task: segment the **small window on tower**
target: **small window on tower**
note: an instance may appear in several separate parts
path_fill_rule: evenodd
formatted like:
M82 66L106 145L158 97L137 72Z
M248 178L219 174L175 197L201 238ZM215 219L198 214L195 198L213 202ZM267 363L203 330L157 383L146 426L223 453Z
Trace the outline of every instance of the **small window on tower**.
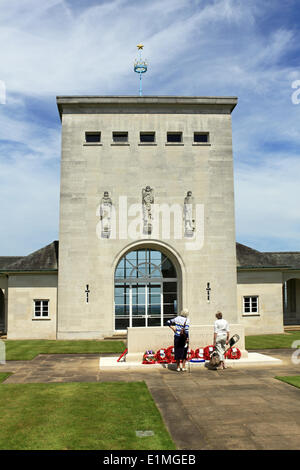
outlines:
M86 132L85 135L85 141L88 143L99 143L101 140L101 133L99 132Z
M194 142L197 143L208 143L209 141L209 133L207 132L194 132Z
M140 142L143 143L154 143L155 141L155 132L140 132Z
M167 135L167 142L170 143L181 143L182 141L182 132L168 132Z
M113 142L118 143L127 143L128 141L128 132L113 132Z

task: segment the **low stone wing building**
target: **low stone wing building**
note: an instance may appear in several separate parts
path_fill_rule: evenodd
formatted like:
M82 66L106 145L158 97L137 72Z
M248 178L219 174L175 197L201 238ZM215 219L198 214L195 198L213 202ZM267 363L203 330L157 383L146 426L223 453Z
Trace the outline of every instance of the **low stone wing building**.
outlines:
M284 326L300 326L300 252L260 252L237 242L237 303L241 318L245 328L246 334L252 334L275 333L282 332Z
M57 311L58 257L58 241L54 242L35 252L23 257L0 257L0 331L7 333L9 339L56 339Z
M282 333L285 326L300 326L300 252L260 252L237 242L236 246L237 262L237 303L240 323L245 326L245 335ZM0 331L8 334L9 339L57 339L57 333L58 240L25 257L0 257Z

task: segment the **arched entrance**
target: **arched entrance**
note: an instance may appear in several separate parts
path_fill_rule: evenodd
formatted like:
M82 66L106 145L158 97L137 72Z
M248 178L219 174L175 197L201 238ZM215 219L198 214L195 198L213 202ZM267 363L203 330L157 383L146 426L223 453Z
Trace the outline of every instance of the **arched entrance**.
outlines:
M164 326L167 320L177 315L178 307L178 274L174 265L169 256L167 255L156 248L144 248L134 249L130 251L122 257L117 266L115 272L115 293L114 297L115 307L115 330L124 330L128 327Z
M289 325L300 325L300 279L292 278L285 282L283 286L283 303L284 321L284 325L288 326Z

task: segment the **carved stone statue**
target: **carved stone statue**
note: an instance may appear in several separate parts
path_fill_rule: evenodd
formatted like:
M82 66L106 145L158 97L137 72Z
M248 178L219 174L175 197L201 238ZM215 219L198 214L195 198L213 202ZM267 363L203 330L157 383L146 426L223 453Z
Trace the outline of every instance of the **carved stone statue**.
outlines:
M191 237L194 235L195 227L195 221L193 217L193 204L194 200L192 196L192 191L188 191L186 196L184 200L184 235L187 237Z
M147 187L142 190L142 195L143 217L143 233L146 234L151 234L152 230L152 223L153 219L152 210L152 205L154 202L154 190L149 186L145 186Z
M100 209L101 231L101 236L104 238L109 238L111 233L111 221L112 205L112 201L107 191L105 191L100 204Z

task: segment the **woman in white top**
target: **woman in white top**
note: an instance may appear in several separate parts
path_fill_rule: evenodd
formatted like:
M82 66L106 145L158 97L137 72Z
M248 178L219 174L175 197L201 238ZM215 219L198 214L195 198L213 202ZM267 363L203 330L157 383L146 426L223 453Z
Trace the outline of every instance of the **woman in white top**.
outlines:
M226 320L222 318L222 313L217 311L216 316L217 320L215 321L214 328L214 337L213 344L219 356L220 360L220 364L219 369L225 369L225 360L224 355L226 346L229 340L229 325Z

